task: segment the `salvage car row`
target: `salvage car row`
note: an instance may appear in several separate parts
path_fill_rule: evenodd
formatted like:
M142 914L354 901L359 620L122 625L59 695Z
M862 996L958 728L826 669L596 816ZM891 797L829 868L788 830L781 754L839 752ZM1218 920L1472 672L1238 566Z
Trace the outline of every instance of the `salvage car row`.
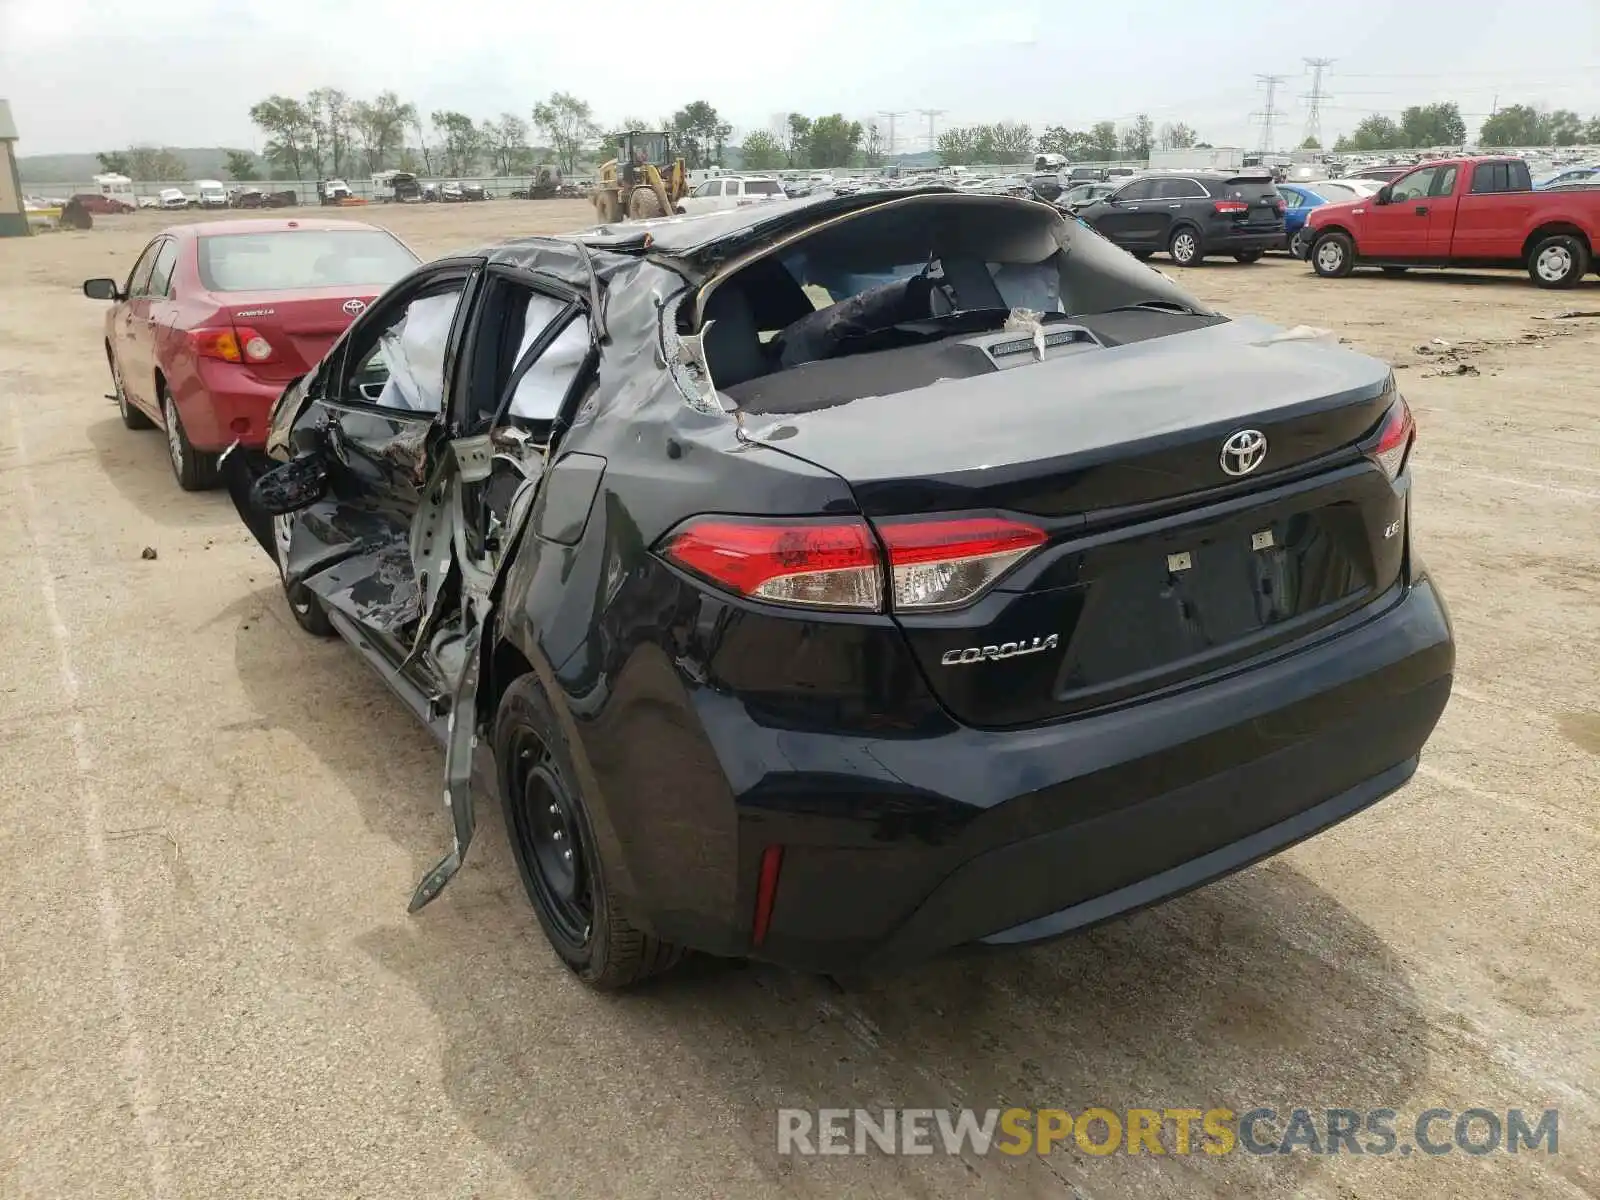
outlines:
M621 987L668 968L688 949L834 971L915 959L967 944L1014 945L1059 936L1222 877L1361 811L1406 783L1449 696L1455 648L1443 601L1410 542L1412 417L1388 365L1337 345L1215 312L1057 208L1019 197L912 187L858 192L507 242L425 264L385 231L344 221L210 222L158 234L125 281L90 280L85 293L111 302L104 345L125 423L164 425L175 472L186 488L224 479L244 523L276 565L291 612L308 633L343 638L443 745L450 848L416 886L413 910L433 900L460 868L474 839L473 746L489 748L512 852L537 918L558 957L588 984ZM1207 196L1200 244L1250 256L1284 219L1264 187L1223 182L1240 195Z

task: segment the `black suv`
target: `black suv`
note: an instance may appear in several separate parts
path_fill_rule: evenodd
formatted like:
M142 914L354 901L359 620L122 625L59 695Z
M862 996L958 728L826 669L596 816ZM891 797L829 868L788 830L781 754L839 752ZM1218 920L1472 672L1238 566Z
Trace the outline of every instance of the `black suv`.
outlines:
M1284 239L1284 203L1269 175L1260 172L1245 174L1200 172L1168 175L1145 175L1131 180L1115 192L1077 210L1077 215L1105 237L1142 259L1164 249L1179 266L1197 266L1208 255L1230 254L1241 262L1254 262L1267 250L1281 247Z

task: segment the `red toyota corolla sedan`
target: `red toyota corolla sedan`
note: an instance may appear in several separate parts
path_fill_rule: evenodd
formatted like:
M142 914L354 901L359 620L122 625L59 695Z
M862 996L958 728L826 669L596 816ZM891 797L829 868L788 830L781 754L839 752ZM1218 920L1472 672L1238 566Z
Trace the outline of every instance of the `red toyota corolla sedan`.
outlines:
M215 484L217 455L236 440L249 449L263 446L270 407L287 383L314 367L348 325L379 293L418 264L418 257L388 231L358 222L299 218L216 221L174 226L156 235L138 258L124 285L107 278L86 280L82 289L89 298L115 301L106 318L104 346L122 419L130 429L165 427L173 471L184 490L200 490Z

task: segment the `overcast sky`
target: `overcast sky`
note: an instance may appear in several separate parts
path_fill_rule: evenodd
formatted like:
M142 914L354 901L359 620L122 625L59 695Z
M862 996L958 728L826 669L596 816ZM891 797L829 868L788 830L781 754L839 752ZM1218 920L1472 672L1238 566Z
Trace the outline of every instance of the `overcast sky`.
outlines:
M1256 74L1282 74L1276 144L1298 143L1305 125L1306 56L1333 57L1322 129L1328 142L1368 113L1438 100L1458 100L1471 133L1494 105L1528 101L1600 114L1600 5L1593 0L1412 0L1345 0L1332 9L1290 0L1105 0L1087 5L1016 0L808 0L782 5L746 0L617 0L579 4L462 0L0 0L0 97L11 99L25 154L118 149L137 142L184 146L260 147L247 110L262 96L332 85L359 97L390 87L425 112L450 107L483 119L509 110L525 117L534 101L558 89L588 98L602 123L632 115L658 119L693 99L705 98L743 133L788 110L863 118L882 109L943 109L939 127L1008 118L1078 127L1148 111L1156 122L1185 119L1212 143L1256 146L1261 134L1248 115L1265 100ZM896 123L900 150L926 146L926 118L908 114Z

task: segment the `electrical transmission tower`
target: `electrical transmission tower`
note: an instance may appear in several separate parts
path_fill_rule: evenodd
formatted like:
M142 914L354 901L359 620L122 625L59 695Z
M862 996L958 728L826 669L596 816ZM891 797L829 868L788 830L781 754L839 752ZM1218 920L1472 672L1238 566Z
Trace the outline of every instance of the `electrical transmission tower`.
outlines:
M1311 93L1301 96L1308 102L1308 112L1305 127L1304 139L1308 141L1315 139L1320 146L1322 136L1320 125L1321 108L1324 103L1334 97L1323 89L1324 71L1335 61L1327 58L1307 58L1303 60L1312 73Z
M930 151L937 149L937 144L935 128L936 117L943 115L947 110L920 109L916 111L921 115L926 116L928 123L928 147Z
M899 116L908 115L908 111L893 111L883 110L877 114L888 119L888 144L886 153L891 157L897 152L896 121Z
M1250 114L1252 118L1260 120L1262 127L1261 139L1259 149L1261 153L1269 153L1273 151L1274 135L1274 127L1280 115L1276 102L1278 88L1288 77L1281 75L1257 74L1258 84L1264 86L1266 94L1263 108Z

